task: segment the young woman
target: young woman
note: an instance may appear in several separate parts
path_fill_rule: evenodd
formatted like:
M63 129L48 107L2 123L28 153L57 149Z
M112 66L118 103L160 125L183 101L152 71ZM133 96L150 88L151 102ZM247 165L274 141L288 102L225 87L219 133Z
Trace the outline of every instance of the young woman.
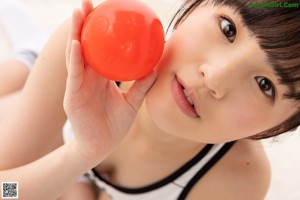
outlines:
M18 116L11 116L6 119L5 129L19 137L18 128L12 128L13 121L29 112L24 106L32 103L39 112L34 113L30 123L32 142L24 145L35 147L36 143L47 138L49 143L58 140L51 131L59 129L65 117L61 104L64 92L65 73L63 65L67 62L68 75L64 101L64 107L70 121L74 134L74 138L52 153L26 166L3 173L7 177L14 178L25 185L20 188L24 199L53 199L58 197L70 186L69 190L60 198L65 199L201 199L263 199L268 189L270 174L267 158L259 141L253 140L279 134L299 126L299 84L300 42L299 25L300 11L295 9L271 9L255 10L243 1L201 1L197 0L186 1L175 24L175 30L166 44L163 56L157 67L157 71L142 80L137 80L127 92L120 91L114 82L106 79L95 73L83 58L79 42L81 29L84 19L93 8L90 1L84 0L82 11L75 11L69 39L66 43L67 26L62 26L50 40L48 46L41 54L23 92L23 103L19 105ZM72 185L82 174L92 168L88 175L95 185L79 182ZM36 187L40 189L38 193L30 194L27 187ZM33 118L45 126L41 127L34 124ZM67 61L62 55L67 45Z
M107 159L89 172L89 176L100 190L100 195L106 193L113 199L259 199L263 199L268 187L269 175L268 163L258 141L248 140L271 137L299 126L299 66L300 60L299 25L300 9L272 9L256 10L250 7L249 2L237 1L187 1L182 8L182 13L175 24L174 32L167 42L163 57L157 67L158 77L149 91L125 139ZM100 98L101 104L90 114L89 110L93 107L89 100L85 101L86 89L91 83L88 65L78 62L78 66L82 74L75 76L82 78L77 90L84 91L79 102L77 97L72 97L70 107L66 105L66 110L75 129L88 134L106 131L105 125L100 123L104 110L97 108L104 105L111 109L103 116L114 115L114 106L108 106L114 98L110 96ZM119 109L118 115L106 123L114 128L124 126L124 122L114 122L115 118L121 118L125 112ZM105 82L106 88L99 88L99 94L103 95L104 89L108 88L108 94L116 88L113 83ZM74 42L74 51L80 56L78 43ZM81 21L75 15L74 22ZM71 100L67 94L66 104ZM90 122L82 122L84 117ZM273 24L280 24L278 29Z

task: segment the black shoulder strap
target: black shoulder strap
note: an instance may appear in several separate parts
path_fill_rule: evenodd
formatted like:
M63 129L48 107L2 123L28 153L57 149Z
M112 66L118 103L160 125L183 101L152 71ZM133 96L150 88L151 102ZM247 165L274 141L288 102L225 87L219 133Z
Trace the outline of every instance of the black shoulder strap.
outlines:
M207 155L211 149L214 145L212 144L206 144L206 146L202 149L201 149L199 153L177 170L166 177L156 182L149 185L137 188L129 188L121 186L114 184L107 180L103 177L94 169L92 169L92 171L97 178L102 181L120 191L124 193L135 194L143 193L155 190L168 184L174 181L175 180L190 169Z
M215 155L215 156L210 159L196 174L188 183L178 198L178 200L185 200L185 199L191 190L198 181L214 166L224 155L228 152L235 142L229 142L231 143L226 143Z

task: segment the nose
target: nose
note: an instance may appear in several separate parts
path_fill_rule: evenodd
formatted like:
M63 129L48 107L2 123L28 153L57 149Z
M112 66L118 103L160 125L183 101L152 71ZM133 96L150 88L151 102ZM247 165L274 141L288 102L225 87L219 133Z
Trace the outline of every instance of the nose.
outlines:
M229 65L218 65L220 66L209 64L203 64L199 66L198 71L203 80L205 87L210 90L211 95L218 99L222 98L229 92L233 85L236 80L234 80L234 76L235 78L237 71L232 69L234 68L227 66Z

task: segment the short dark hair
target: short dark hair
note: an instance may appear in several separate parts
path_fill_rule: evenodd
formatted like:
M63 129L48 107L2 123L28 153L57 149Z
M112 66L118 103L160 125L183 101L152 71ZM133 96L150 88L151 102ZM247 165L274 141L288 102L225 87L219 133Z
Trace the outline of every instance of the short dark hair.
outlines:
M260 46L267 56L269 63L271 63L276 74L279 78L278 80L280 84L286 85L290 90L282 96L294 102L298 110L295 114L285 121L275 127L250 137L252 139L262 139L278 135L285 132L290 131L296 128L300 125L300 111L299 107L300 93L300 5L299 0L272 0L273 5L277 4L278 6L273 8L267 7L254 8L249 5L252 3L266 3L270 1L266 0L251 0L247 1L243 0L186 0L182 5L173 18L167 30L167 33L174 23L174 29L198 6L205 2L211 2L215 5L225 5L231 7L238 13L239 13L245 26L250 30L257 39ZM296 5L291 8L287 8L288 5Z

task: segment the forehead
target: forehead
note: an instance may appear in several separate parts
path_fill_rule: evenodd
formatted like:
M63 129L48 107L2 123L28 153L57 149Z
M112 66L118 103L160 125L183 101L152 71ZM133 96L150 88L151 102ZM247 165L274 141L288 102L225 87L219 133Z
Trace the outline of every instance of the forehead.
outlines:
M181 16L175 25L181 23L195 11L199 9L204 9L202 8L217 10L222 10L228 12L230 12L230 14L235 16L236 20L238 19L239 23L243 24L244 26L244 22L242 16L241 14L240 16L240 10L237 1L215 0L207 0L201 1L194 0L196 1L186 1L186 2L179 13ZM236 2L234 3L229 3L231 2Z

